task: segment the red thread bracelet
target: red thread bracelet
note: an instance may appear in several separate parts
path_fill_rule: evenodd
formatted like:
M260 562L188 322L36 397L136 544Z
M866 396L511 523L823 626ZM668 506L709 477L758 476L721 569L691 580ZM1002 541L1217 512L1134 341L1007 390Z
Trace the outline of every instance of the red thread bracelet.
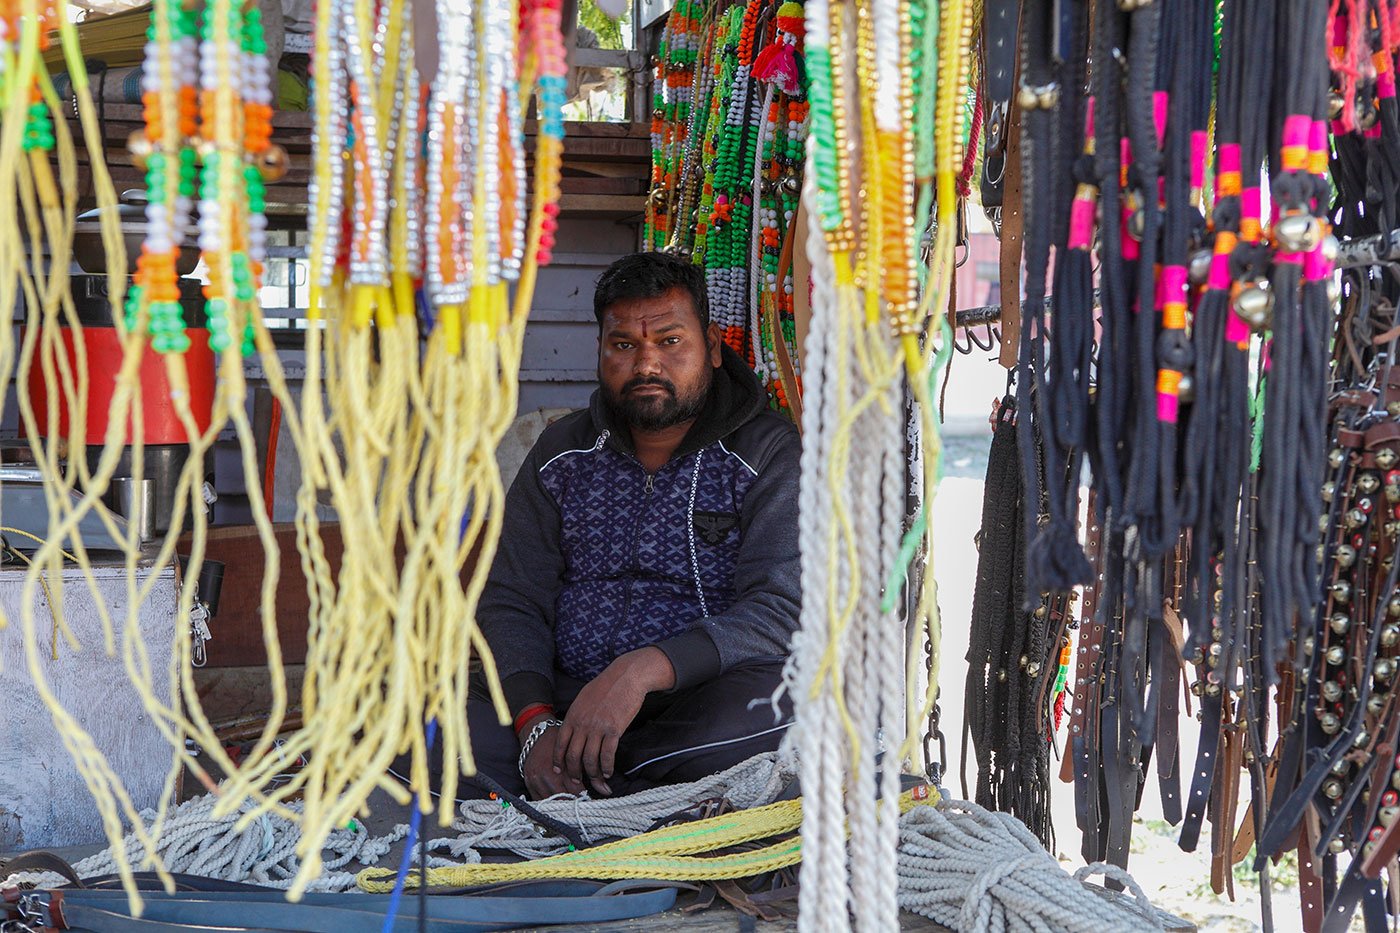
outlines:
M515 717L513 725L514 731L518 734L530 720L540 713L551 714L555 711L553 705L542 703L536 703L527 706Z

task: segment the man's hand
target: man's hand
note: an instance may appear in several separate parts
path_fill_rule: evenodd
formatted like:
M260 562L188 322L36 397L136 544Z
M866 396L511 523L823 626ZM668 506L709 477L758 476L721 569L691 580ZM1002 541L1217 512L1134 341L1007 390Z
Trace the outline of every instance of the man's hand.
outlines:
M619 657L595 679L585 686L568 710L564 723L554 738L552 764L556 777L581 786L584 776L600 794L611 796L612 792L607 782L613 773L618 742L639 712L648 693L672 688L675 682L675 673L664 651L647 646Z
M538 800L562 793L578 794L583 788L581 781L571 781L552 766L561 728L555 727L547 730L537 739L523 765L523 774L530 799ZM537 724L553 714L545 711L524 724L521 736L522 741Z

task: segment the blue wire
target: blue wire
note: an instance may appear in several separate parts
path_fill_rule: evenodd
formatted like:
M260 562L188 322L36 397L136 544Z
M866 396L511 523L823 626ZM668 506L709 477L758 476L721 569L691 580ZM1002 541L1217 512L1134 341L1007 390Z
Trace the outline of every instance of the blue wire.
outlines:
M412 810L406 844L388 906L382 933L392 933L397 915L416 840L422 822L422 812L421 805L415 805ZM437 731L437 723L435 718L428 722L425 733L427 749L430 752L434 744ZM423 876L426 866L420 866L420 886L426 881Z

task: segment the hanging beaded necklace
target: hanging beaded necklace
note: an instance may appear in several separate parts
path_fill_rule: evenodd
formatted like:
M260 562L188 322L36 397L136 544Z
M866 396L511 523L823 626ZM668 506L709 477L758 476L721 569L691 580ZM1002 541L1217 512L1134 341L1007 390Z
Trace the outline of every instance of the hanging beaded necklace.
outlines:
M144 161L147 191L146 219L147 231L126 306L126 327L135 330L141 303L147 301L152 347L159 353L182 352L190 348L177 286L176 260L189 223L195 190L196 152L192 143L198 132L197 65L197 12L173 0L161 0L154 4L142 80L145 129L134 132L127 145L138 164Z
M789 1L777 10L775 37L754 60L753 77L766 87L751 200L758 205L757 223L753 225L749 266L751 287L749 328L751 361L777 408L788 408L787 392L774 340L785 341L786 356L796 372L795 322L793 316L793 288L791 262L783 263L784 243L790 234L801 186L801 164L805 137L806 109L800 79L800 38L804 29L801 4Z
M672 239L680 172L691 125L703 6L698 0L679 0L669 16L660 38L653 88L651 196L648 200L643 242L651 249L663 249Z

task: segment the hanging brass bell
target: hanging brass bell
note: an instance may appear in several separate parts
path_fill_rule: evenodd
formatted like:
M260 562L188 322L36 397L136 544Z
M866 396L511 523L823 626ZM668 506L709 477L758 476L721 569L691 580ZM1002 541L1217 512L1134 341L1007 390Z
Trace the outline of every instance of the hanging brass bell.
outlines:
M273 144L257 157L257 169L262 179L266 182L277 182L286 176L291 164L290 158L284 148L279 145Z
M1346 513L1346 523L1348 528L1353 529L1359 528L1366 523L1367 517L1365 512L1358 508L1353 508Z
M1351 763L1347 758L1342 757L1332 764L1329 769L1330 773L1339 777L1345 777L1350 773Z
M1386 447L1377 451L1375 455L1375 459L1378 466L1382 469L1388 470L1395 465L1400 458L1393 449Z
M1330 617L1329 624L1332 631L1338 635L1343 635L1348 631L1351 622L1350 617L1343 613L1335 613Z
M1325 503L1329 503L1333 500L1336 489L1336 483L1332 481L1327 481L1322 485L1321 492L1321 497ZM1334 467L1340 467L1341 463L1337 463ZM1337 454L1341 451L1335 451Z
M1189 278L1193 285L1203 285L1207 282L1213 261L1213 253L1208 250L1199 250L1189 259Z
M1385 495L1388 502L1395 503L1400 502L1400 484L1387 484L1385 487Z
M1370 715L1375 716L1379 716L1384 710L1386 703L1386 699L1384 695L1379 693L1374 693L1367 699L1367 710Z
M1339 837L1335 837L1328 842L1328 851L1335 855L1336 854L1341 854L1345 849L1345 842Z
M1370 742L1370 735L1364 730L1358 732L1352 741L1352 748L1361 749L1367 747Z
M1022 84L1018 90L1017 99L1018 104L1023 111L1031 111L1039 108L1039 98L1036 89L1026 84Z
M1388 682L1392 680L1395 674L1395 662L1387 657L1376 661L1373 672L1375 679L1384 682Z
M1393 647L1400 643L1400 627L1392 623L1385 625L1382 629L1380 637L1380 642L1383 647Z
M1341 646L1333 646L1328 649L1325 656L1327 663L1334 666L1339 666L1345 661L1346 657L1345 649Z
M1320 693L1323 699L1328 702L1332 703L1339 702L1343 694L1343 689L1338 682L1329 680L1324 682L1321 688Z
M1390 782L1392 787L1400 791L1400 769L1398 769L1392 773Z
M1194 393L1195 387L1193 377L1189 374L1183 374L1180 378L1178 385L1178 398L1181 403L1189 403L1194 401Z
M147 169L147 160L154 151L154 147L144 130L136 130L129 135L127 141L127 149L131 157L132 165L139 171L144 173Z
M1308 635L1303 640L1302 645L1302 649L1305 656L1310 657L1312 656L1315 649L1315 639L1313 635Z
M1050 83L1037 89L1037 101L1040 109L1051 110L1057 107L1060 97L1060 89L1058 83Z
M1233 305L1236 314L1255 332L1267 330L1271 323L1274 305L1274 294L1260 282L1243 287L1235 297Z
M1335 264L1339 256L1340 247L1340 243L1338 239L1335 235L1329 233L1321 239L1321 250L1323 258L1330 264Z
M1387 604L1387 611L1390 616L1396 618L1400 618L1400 596L1392 596Z
M1381 482L1378 476L1372 472L1365 472L1359 477L1357 485L1360 490L1363 494L1370 495L1380 488Z
M1349 603L1351 596L1351 587L1350 583L1344 580L1337 580L1329 587L1329 591L1336 602L1343 604Z
M1389 827L1393 823L1400 814L1400 807L1394 806L1380 807L1377 817L1380 824L1385 827Z
M1030 677L1036 677L1040 673L1041 667L1040 662L1031 662L1026 668L1026 674Z
M1343 544L1338 547L1336 553L1336 559L1339 566L1344 569L1350 568L1355 563L1356 557L1356 551L1351 545Z
M1274 226L1273 233L1281 248L1288 252L1310 252L1316 248L1322 236L1322 229L1316 218L1310 214L1298 213L1281 217Z
M1330 518L1325 512L1319 516L1318 523L1319 531L1324 534L1327 532L1330 525Z
M1331 735L1336 734L1340 729L1341 724L1339 717L1329 712L1322 715L1319 720L1320 726L1325 733ZM1330 781L1326 783L1335 784L1339 791L1341 786L1340 782L1336 781Z

